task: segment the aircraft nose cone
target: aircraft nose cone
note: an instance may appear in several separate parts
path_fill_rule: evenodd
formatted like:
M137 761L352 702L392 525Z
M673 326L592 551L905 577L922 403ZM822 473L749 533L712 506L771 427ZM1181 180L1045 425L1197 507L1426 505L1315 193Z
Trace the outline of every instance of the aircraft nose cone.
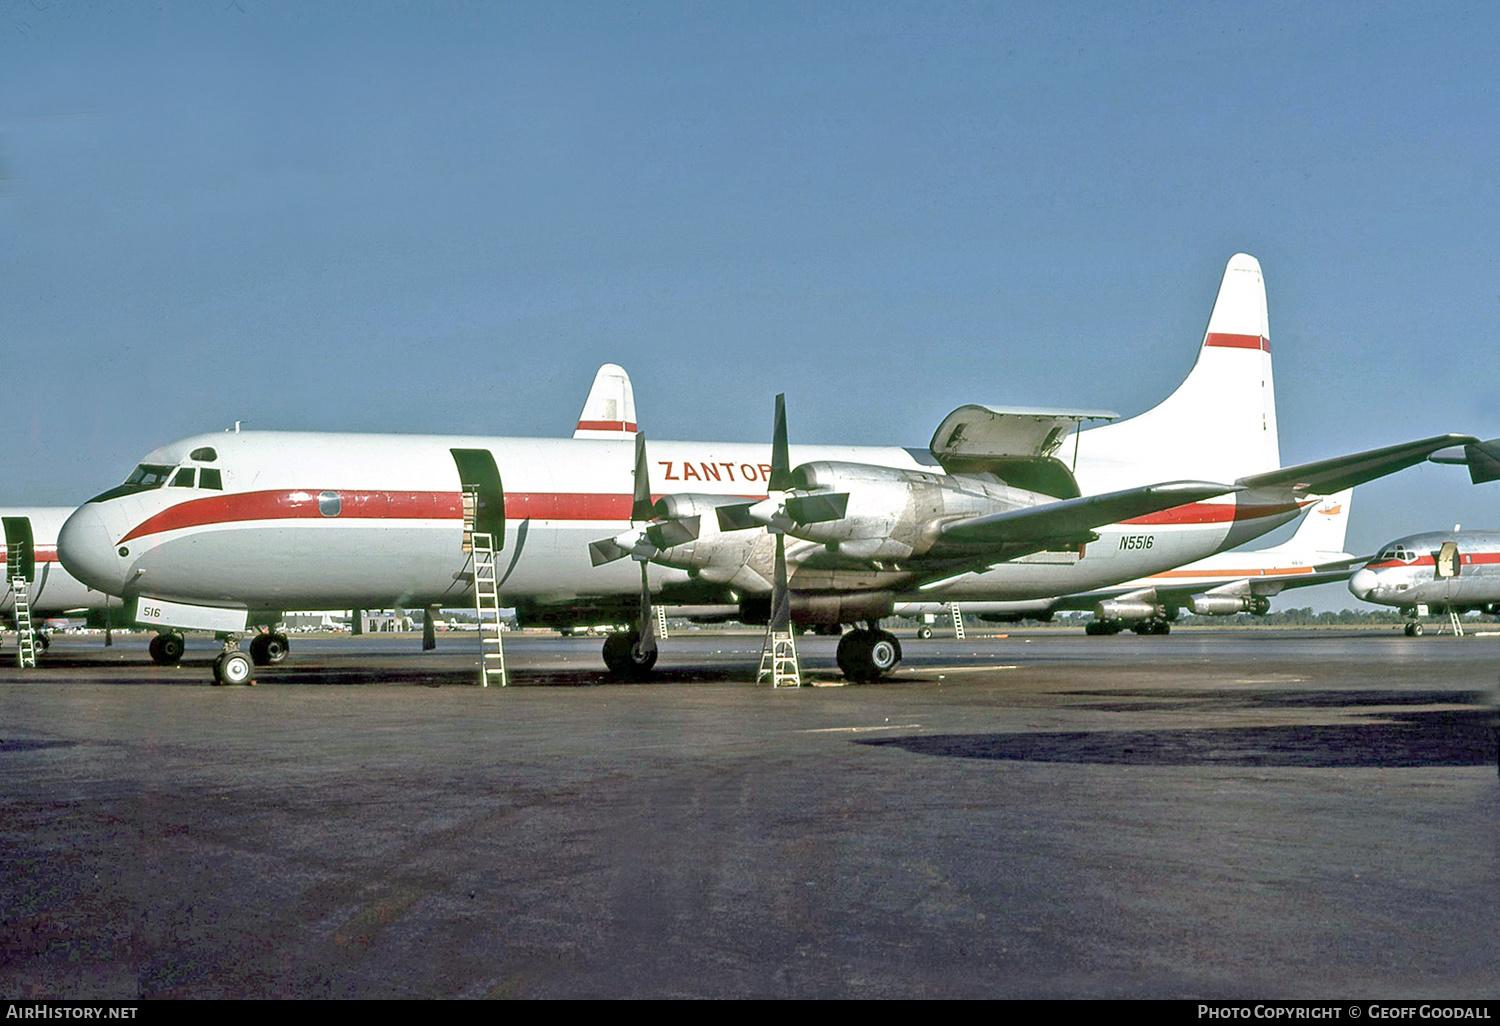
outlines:
M90 587L112 595L121 595L127 574L128 562L117 553L114 534L109 523L110 517L102 503L89 503L75 511L63 524L58 537L58 556L64 567L70 574Z
M1365 601L1374 592L1378 576L1374 571L1367 569L1361 569L1351 576L1348 583L1348 588L1354 596Z

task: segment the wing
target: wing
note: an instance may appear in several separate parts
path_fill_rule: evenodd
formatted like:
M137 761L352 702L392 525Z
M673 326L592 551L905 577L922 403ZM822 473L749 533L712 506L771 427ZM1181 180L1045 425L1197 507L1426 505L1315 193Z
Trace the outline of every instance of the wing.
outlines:
M1470 436L1447 434L1304 464L1241 478L1236 483L1248 489L1273 489L1288 488L1297 493L1329 494L1370 481L1424 461L1439 451L1457 446L1470 446L1479 444L1477 439Z
M1197 481L1177 481L1065 500L954 521L941 525L943 540L970 545L1027 546L1065 545L1091 540L1091 531L1095 528L1241 490L1239 486Z

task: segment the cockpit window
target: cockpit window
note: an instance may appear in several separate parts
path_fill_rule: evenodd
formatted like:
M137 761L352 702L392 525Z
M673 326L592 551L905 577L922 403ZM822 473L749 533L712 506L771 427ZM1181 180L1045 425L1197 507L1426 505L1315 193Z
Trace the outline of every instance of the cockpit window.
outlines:
M199 480L199 487L205 489L222 490L222 485L221 470L212 468L205 468L200 471Z
M195 449L189 454L189 458L196 461L205 462L212 462L216 461L217 455L216 450L212 447L205 446Z
M158 488L165 485L175 468L171 466L147 464L142 464L137 466L123 484L98 495L88 501L93 502L103 501L120 496Z
M1380 562L1390 561L1411 562L1417 558L1417 554L1404 546L1393 546L1382 551L1377 558Z
M175 475L171 481L171 487L193 487L195 475L193 468L181 468Z

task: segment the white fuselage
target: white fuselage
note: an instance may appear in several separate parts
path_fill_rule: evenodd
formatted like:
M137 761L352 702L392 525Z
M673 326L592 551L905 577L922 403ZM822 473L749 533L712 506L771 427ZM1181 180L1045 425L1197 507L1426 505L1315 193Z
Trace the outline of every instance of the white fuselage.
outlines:
M451 449L481 449L493 454L504 487L506 527L499 568L504 599L554 603L633 594L639 589L639 570L629 560L593 567L587 545L629 526L634 448L629 441L248 432L195 436L155 450L141 464L167 483L209 469L217 472L214 488L166 483L85 503L64 526L60 546L63 560L82 580L117 595L250 609L463 604L471 594L468 559L463 550L459 475ZM1230 500L1199 503L1102 529L1083 557L1043 554L955 581L943 589L944 597L1027 598L1085 590L1169 569L1272 529L1296 514L1296 505L1247 506ZM654 491L757 498L766 495L770 448L760 444L662 441L649 446ZM793 464L823 458L938 471L924 450L893 447L795 446ZM690 585L686 571L652 566L652 589ZM1088 466L1081 461L1076 476L1088 492ZM215 453L211 461L191 457L208 449Z
M35 563L33 579L29 582L27 597L33 616L57 616L67 612L94 611L120 607L121 603L118 598L89 587L72 576L59 561L57 547L58 534L63 524L74 511L71 507L19 507L0 509L0 513L7 517L25 517L31 521ZM0 587L0 614L8 617L14 613L15 601L6 547L0 544L0 566L4 566L4 580Z

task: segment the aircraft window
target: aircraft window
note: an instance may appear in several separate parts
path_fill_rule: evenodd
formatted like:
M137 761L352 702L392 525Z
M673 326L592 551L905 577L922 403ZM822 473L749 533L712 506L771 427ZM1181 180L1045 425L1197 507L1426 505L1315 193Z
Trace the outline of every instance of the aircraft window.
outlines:
M222 490L222 485L221 470L212 468L205 468L200 471L199 482L199 487L206 489Z
M1396 549L1388 549L1381 552L1376 561L1384 562L1398 558Z
M171 480L171 487L186 487L191 488L194 484L195 472L193 468L181 468Z
M333 491L323 491L318 494L318 504L321 515L328 517L337 517L341 511L341 500L339 494Z
M145 489L160 487L165 483L173 468L168 466L142 464L138 466L126 480L125 485L133 485Z
M203 462L212 462L216 461L217 456L215 448L209 447L201 447L194 450L190 453L190 459Z
M98 495L89 500L90 502L105 501L112 498L162 487L175 470L173 466L142 464L137 466L123 484Z

